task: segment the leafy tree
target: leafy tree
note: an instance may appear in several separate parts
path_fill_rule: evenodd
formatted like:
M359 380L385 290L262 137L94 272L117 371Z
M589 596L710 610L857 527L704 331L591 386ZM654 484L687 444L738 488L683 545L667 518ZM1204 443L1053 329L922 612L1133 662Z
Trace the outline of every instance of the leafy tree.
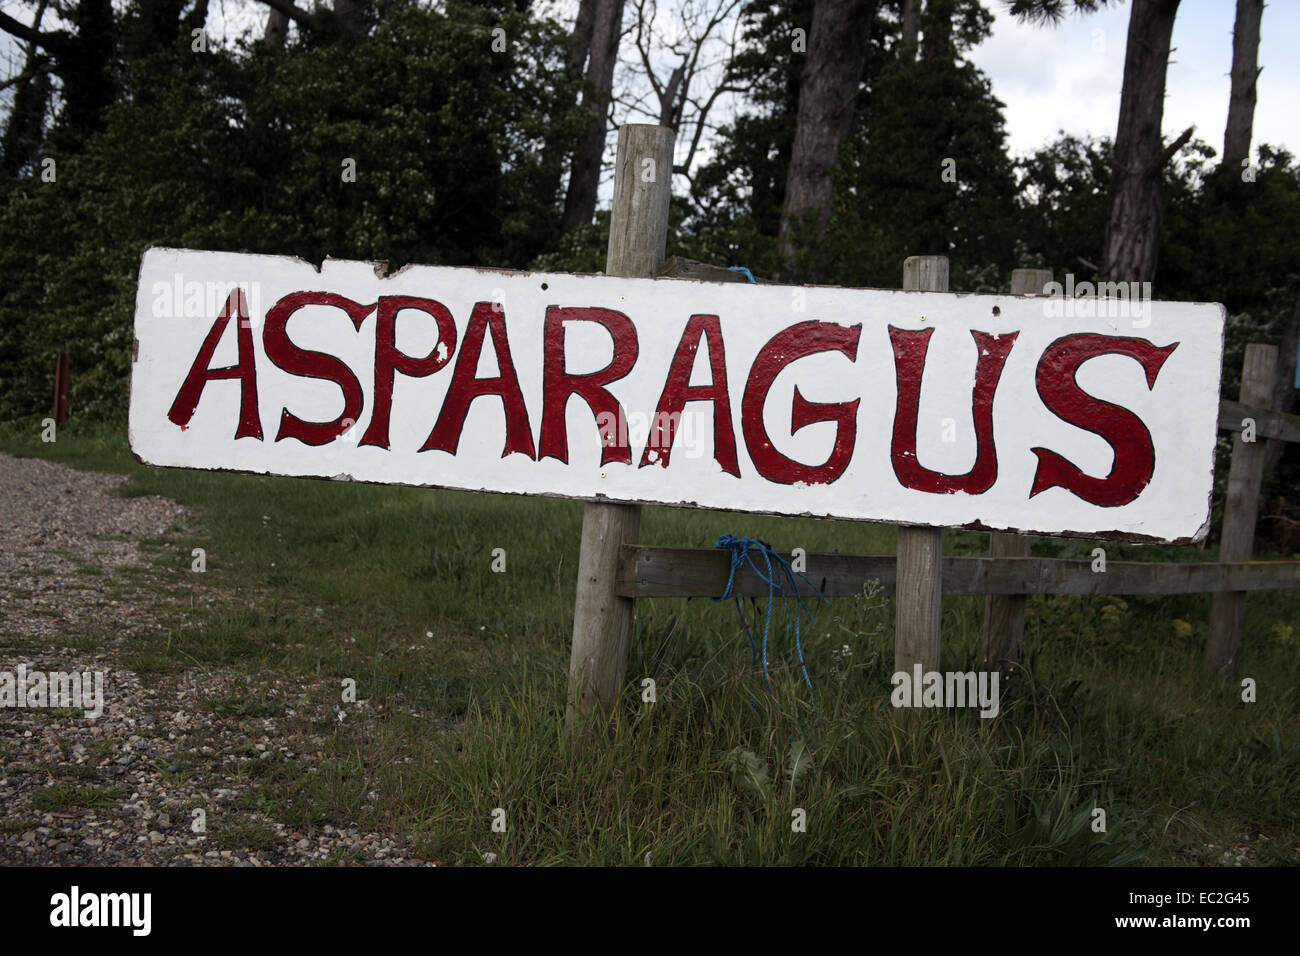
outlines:
M949 255L952 265L951 287L956 290L994 289L1017 263L1015 259L1015 180L1006 149L1002 104L992 96L990 81L972 65L941 57L916 64L901 63L885 71L875 84L868 111L851 150L847 150L838 170L836 211L827 245L817 251L838 284L896 287L900 281L902 260L911 254Z
M1074 273L1082 281L1096 279L1106 218L1111 143L1109 139L1093 140L1062 134L1057 140L1040 148L1016 163L1017 191L1016 241L1019 247L1016 257L1018 266L1052 268L1060 280L1065 273Z
M986 81L961 57L990 33L991 17L983 5L972 0L927 4L921 19L922 34L930 39L917 64L915 50L902 50L903 1L880 2L868 30L869 39L851 126L832 175L835 186L833 216L822 241L796 243L793 277L851 284L866 282L897 286L903 258L928 238L880 222L880 215L902 215L887 190L906 180L932 204L938 200L942 159L972 157L964 167L966 183L956 191L988 213L985 198L1003 196L1002 220L1010 213L1011 180L1000 117ZM787 4L759 1L746 8L748 46L732 63L733 81L750 89L751 109L724 130L715 146L715 159L696 175L683 245L699 257L748 266L757 273L771 276L786 273L786 259L776 251L806 55L792 41L811 27L811 0L794 0ZM936 236L932 252L951 248ZM924 118L915 108L925 102Z
M411 262L523 267L558 241L558 184L541 166L542 145L548 135L577 136L576 88L564 78L565 31L559 24L508 8L493 10L452 2L440 13L409 4L394 8L350 49L308 35L280 50L266 44L193 55L183 33L171 49L151 41L132 46L113 72L120 97L103 112L103 128L66 148L51 142L46 149L57 166L56 182L28 172L0 200L0 272L8 278L0 293L0 416L7 418L47 408L53 353L70 351L75 413L120 416L125 410L138 268L143 250L156 245L294 255L388 260L393 268ZM491 30L501 24L513 39L505 51L492 51ZM127 13L127 37L145 26ZM355 161L355 181L345 181L346 160Z
M755 0L744 9L745 45L729 66L728 82L748 89L750 109L721 131L714 145L714 160L703 165L695 176L690 197L691 213L684 242L696 257L749 266L756 274L773 275L777 270L776 242L784 200L785 178L793 147L803 55L797 48L805 41L812 20L813 0Z

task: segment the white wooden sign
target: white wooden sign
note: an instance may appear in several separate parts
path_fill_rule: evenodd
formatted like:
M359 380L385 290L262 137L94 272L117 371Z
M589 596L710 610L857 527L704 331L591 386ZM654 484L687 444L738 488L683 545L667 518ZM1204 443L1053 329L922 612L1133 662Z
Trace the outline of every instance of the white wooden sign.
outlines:
M902 523L1185 542L1202 539L1208 526L1225 310L1219 305L1150 302L1117 287L1106 300L929 293L413 267L382 279L370 263L326 260L322 268L287 258L152 248L143 258L137 295L129 441L139 460L158 465Z

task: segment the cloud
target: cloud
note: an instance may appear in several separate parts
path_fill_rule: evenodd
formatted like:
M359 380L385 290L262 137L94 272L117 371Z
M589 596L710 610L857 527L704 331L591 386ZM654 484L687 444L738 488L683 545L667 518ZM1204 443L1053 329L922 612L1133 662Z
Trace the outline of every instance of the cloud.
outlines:
M1084 17L1071 16L1056 28L1020 25L999 4L992 38L972 53L970 59L991 78L995 95L1005 102L1011 151L1024 154L1055 138L1059 129L1078 135L1114 136L1118 116L1129 12L1128 3ZM1164 136L1170 140L1189 125L1196 125L1196 135L1220 149L1229 96L1234 4L1221 0L1183 0L1175 26L1163 125ZM1300 146L1300 114L1292 106L1300 89L1300 60L1290 50L1300 30L1300 4L1270 4L1265 9L1259 62L1265 69L1259 81L1254 143L1266 142L1294 149Z

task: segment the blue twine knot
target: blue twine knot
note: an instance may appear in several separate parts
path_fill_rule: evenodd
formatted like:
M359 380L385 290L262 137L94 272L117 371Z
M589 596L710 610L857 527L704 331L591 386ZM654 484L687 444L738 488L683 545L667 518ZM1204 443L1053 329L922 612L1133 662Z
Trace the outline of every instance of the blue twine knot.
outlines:
M732 598L751 645L752 663L757 663L759 655L754 643L753 635L734 590L736 572L746 563L768 586L768 602L765 620L762 649L762 665L765 682L771 691L771 685L768 670L768 645L773 599L779 594L782 600L788 632L790 628L789 598L792 593L796 601L794 635L796 653L806 684L812 689L802 651L800 636L801 617L806 613L811 624L812 614L805 604L800 594L796 574L812 587L805 576L794 571L790 563L768 543L762 540L723 534L717 541L714 547L729 549L731 560L728 582L722 596L711 599L717 602ZM815 585L814 590L827 606L832 605ZM764 568L759 568L753 557L754 553L762 557Z

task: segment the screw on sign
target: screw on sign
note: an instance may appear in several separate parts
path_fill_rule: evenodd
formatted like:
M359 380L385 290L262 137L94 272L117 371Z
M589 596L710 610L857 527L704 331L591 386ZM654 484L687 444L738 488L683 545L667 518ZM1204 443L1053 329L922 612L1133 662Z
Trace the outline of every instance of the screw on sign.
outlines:
M790 287L415 266L381 279L369 263L327 260L321 269L286 258L157 249L147 252L141 269L130 421L132 449L152 464L797 515L1185 542L1203 538L1209 516L1224 311L1217 305L1148 302L1143 326L1092 313L1045 318L1045 298L807 287L805 313L792 314ZM235 274L257 280L266 315L247 317L248 299L236 289L216 316L155 315L149 289L178 281L220 282ZM673 422L687 411L709 417L707 455L675 455L677 431L652 427L638 448L629 429L607 427L632 417ZM960 438L944 442L940 421L958 422Z

